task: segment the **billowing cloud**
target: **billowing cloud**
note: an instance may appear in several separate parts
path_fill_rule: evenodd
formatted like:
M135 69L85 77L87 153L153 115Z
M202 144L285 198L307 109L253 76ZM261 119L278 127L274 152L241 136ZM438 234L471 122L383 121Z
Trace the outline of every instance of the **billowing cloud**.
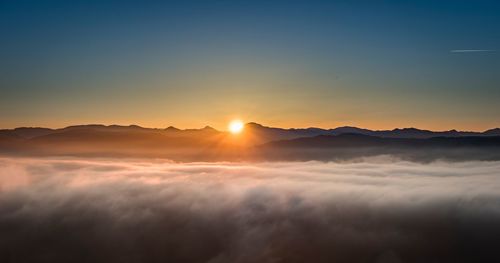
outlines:
M161 161L82 159L44 159L2 158L0 165L0 262L308 262L492 262L499 259L497 248L500 241L500 162L436 162L424 164L380 158L347 163L298 162L249 164L241 163L174 163Z

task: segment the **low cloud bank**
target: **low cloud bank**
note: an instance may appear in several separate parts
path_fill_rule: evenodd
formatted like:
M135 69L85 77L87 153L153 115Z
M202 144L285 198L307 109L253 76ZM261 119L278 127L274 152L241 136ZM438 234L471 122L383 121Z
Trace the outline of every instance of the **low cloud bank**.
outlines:
M301 262L499 262L500 226L500 162L416 163L385 159L371 159L348 163L331 163L311 162L246 164L216 163L198 163L182 164L159 161L127 161L95 159L54 159L0 158L0 262Z

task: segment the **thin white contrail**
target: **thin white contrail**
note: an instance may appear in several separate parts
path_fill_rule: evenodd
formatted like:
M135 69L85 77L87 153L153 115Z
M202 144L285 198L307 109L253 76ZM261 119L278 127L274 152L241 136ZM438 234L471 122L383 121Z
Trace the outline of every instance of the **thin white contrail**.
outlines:
M488 52L496 52L496 50L482 49L458 49L454 50L450 50L450 53L471 53Z

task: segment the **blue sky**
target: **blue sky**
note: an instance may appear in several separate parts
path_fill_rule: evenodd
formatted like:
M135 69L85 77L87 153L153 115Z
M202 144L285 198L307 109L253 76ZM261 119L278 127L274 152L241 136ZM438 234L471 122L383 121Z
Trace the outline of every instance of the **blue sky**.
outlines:
M172 125L183 127L214 126L223 129L228 119L237 118L277 126L292 127L353 125L376 129L413 126L432 129L457 129L480 130L500 126L500 55L500 3L495 1L126 1L0 1L0 112L0 124L5 128L20 126L42 126L59 127L76 123L135 124L157 127Z

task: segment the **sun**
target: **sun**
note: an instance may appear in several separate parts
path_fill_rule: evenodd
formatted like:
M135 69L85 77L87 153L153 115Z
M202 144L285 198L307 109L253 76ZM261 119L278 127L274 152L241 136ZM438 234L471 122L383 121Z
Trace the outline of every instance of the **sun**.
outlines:
M230 122L228 126L229 131L233 134L237 134L241 132L243 132L242 131L244 127L244 123L240 120L234 120Z

